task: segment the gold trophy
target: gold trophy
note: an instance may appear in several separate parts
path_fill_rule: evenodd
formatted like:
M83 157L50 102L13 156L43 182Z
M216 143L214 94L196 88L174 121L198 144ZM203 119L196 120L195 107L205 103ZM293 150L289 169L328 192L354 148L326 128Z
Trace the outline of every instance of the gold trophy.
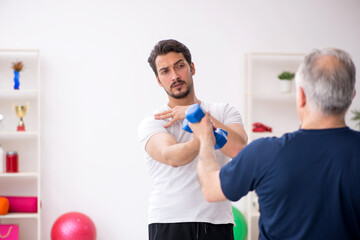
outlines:
M23 118L26 114L29 107L29 103L26 105L19 105L13 106L17 115L20 119L20 120L17 127L17 131L25 131L25 125L24 123Z

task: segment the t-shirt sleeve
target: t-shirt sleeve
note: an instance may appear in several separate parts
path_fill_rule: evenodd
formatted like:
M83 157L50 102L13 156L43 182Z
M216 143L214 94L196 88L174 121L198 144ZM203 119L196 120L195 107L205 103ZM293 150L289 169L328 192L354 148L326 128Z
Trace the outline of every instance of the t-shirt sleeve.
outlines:
M232 124L235 123L242 125L243 125L242 117L240 113L237 108L227 103L225 106L224 111L224 119L223 124L226 125Z
M146 144L150 138L152 136L157 133L163 132L167 132L167 131L163 126L167 123L163 120L155 120L153 114L148 114L142 121L139 126L138 129L138 134L139 140L143 149L145 149Z
M280 148L280 146L274 138L262 138L254 141L247 146L234 158L220 170L220 179L222 191L227 198L232 201L237 201L242 197L246 195L249 191L253 191L259 184L272 164L273 160L276 156Z

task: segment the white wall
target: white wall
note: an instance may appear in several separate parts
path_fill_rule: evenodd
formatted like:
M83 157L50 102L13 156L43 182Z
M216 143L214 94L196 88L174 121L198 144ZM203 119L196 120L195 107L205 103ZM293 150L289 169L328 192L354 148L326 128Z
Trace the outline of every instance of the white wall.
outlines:
M147 238L147 200L150 189L146 170L137 137L137 127L143 115L168 99L162 89L158 87L146 59L151 49L158 40L172 38L180 40L190 48L197 71L194 79L198 98L209 101L228 101L243 110L244 53L253 51L307 52L311 49L332 46L344 49L351 53L359 71L360 68L360 2L356 0L304 0L300 1L274 0L241 1L189 0L182 1L148 0L121 1L117 0L90 1L80 0L47 1L1 0L0 5L0 48L39 48L41 52L42 82L42 130L42 239L50 239L51 226L59 215L69 211L80 211L90 216L96 224L99 240L117 239L138 240ZM360 109L360 97L356 96L352 108ZM359 77L356 87L360 93Z

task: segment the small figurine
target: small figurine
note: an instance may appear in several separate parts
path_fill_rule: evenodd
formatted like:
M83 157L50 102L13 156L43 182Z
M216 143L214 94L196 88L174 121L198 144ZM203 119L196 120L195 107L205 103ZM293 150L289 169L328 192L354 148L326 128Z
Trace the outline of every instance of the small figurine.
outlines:
M16 62L12 63L12 68L14 71L14 88L15 90L19 90L20 83L19 79L20 75L20 71L22 70L24 65L23 64L21 61Z

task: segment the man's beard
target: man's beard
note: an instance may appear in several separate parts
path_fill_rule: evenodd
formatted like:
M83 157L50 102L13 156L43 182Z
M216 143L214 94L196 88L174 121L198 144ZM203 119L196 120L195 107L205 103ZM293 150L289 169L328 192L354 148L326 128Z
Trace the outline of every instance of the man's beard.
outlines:
M170 90L174 84L175 86L175 84L180 82L183 83L183 86L188 86L187 90L184 92L177 94L170 92L169 92L165 90L168 95L176 99L180 99L184 98L189 95L189 94L193 87L193 84L187 85L186 85L185 81L181 80L179 80L177 81L171 85Z

